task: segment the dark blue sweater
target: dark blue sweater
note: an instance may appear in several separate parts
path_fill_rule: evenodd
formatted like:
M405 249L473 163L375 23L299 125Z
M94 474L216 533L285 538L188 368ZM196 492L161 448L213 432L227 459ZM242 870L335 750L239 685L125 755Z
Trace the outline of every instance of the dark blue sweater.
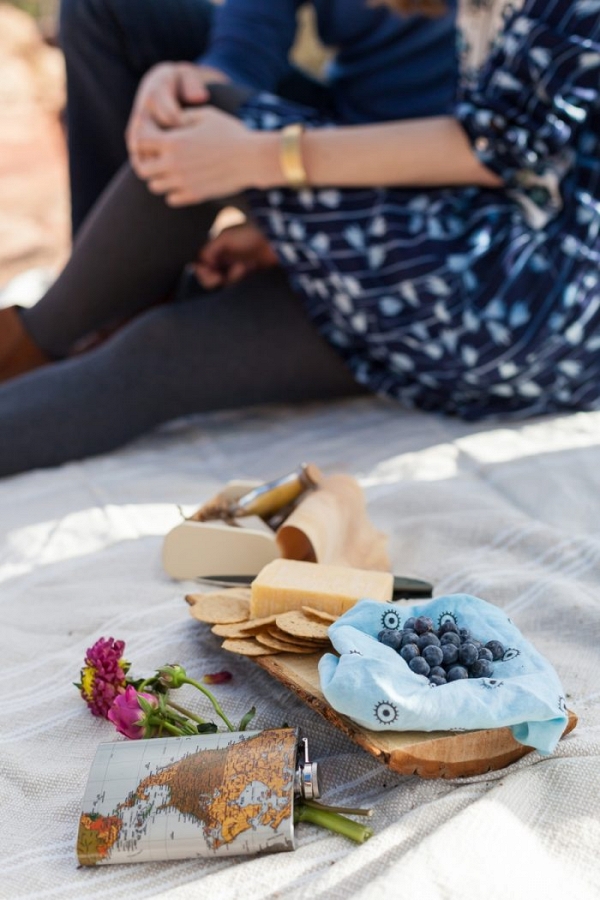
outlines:
M327 73L337 114L342 122L354 123L443 114L451 111L456 88L457 70L455 30L455 2L448 3L452 12L440 19L429 19L419 16L404 17L391 12L385 7L370 7L367 0L314 0L320 38L327 46L336 48L336 56ZM210 49L200 60L223 71L236 82L256 88L274 91L289 69L288 54L296 32L296 14L303 0L228 0L216 9Z

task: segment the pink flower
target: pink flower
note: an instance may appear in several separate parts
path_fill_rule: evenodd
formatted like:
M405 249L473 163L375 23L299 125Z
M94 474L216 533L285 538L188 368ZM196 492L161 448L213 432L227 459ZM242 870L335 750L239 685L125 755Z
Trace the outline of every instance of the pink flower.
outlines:
M131 739L139 739L153 736L155 728L147 722L148 713L143 710L140 698L155 710L160 703L155 695L143 692L139 692L130 684L124 692L117 696L108 712L107 717L115 726L118 732Z
M126 682L126 675L129 665L122 657L125 646L124 641L116 641L111 638L100 638L86 653L85 664L80 673L81 682L77 685L83 698L94 715L106 718L115 698L125 690Z

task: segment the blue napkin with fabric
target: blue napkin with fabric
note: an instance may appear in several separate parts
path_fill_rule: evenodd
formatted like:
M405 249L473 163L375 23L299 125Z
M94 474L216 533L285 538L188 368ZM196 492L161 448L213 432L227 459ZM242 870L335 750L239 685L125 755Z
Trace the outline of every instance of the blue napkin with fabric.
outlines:
M501 609L479 598L464 593L439 597L425 604L404 605L362 600L330 626L329 635L335 650L341 655L325 654L319 664L321 688L326 699L333 708L368 729L378 731L463 731L509 726L516 740L545 754L553 752L568 721L564 692L556 672L549 663L524 637ZM396 650L379 642L376 635L383 629L400 629L409 617L430 616L436 630L448 617L485 644L491 640L498 640L505 649L503 658L493 662L493 674L487 678L470 678L433 686L425 676L415 674Z

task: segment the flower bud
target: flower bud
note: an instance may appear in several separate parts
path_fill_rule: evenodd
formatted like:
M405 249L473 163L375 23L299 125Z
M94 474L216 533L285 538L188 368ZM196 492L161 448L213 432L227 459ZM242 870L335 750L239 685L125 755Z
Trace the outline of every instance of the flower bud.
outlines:
M159 682L168 688L172 688L175 689L181 687L187 680L187 675L185 670L180 664L173 664L171 665L166 665L158 669L157 672Z
M115 726L118 732L131 739L151 738L157 733L157 726L150 721L153 711L159 707L159 699L151 693L139 692L130 684L123 693L116 697L108 713L107 717Z

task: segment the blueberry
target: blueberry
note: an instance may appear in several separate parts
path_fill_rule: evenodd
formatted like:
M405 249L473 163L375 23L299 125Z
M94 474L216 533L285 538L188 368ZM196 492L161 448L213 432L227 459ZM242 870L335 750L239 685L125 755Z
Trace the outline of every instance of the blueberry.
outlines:
M438 665L439 666L432 666L430 673L430 678L433 676L444 678L446 681L446 671L442 667Z
M419 636L415 631L401 631L401 646L404 646L408 643L418 643Z
M441 648L443 656L442 660L442 664L447 667L452 665L458 661L459 653L459 649L453 644L448 643L442 644Z
M395 650L399 650L401 645L401 636L398 631L390 629L384 629L378 633L378 641L387 646Z
M427 633L418 636L417 643L421 651L428 646L433 646L440 647L440 642L436 635L432 632L425 632Z
M484 677L490 677L493 673L493 666L489 660L480 658L475 661L469 668L470 676L475 678Z
M401 657L409 664L411 660L420 656L420 652L418 646L412 643L410 643L401 648L399 652Z
M467 669L459 665L455 665L448 670L446 678L448 682L468 678L468 673Z
M459 651L459 660L463 665L468 666L475 662L478 658L478 650L476 646L469 642L464 642Z
M445 632L440 639L441 645L450 644L460 647L461 641L459 635L453 632Z
M493 673L493 661L504 658L505 649L499 641L491 640L486 643L478 638L473 637L469 628L457 626L452 618L445 619L436 630L433 621L429 616L408 617L401 631L393 629L384 629L377 635L380 642L397 650L413 672L429 677L430 684L437 686L460 679L490 677Z
M419 634L423 634L429 631L433 631L433 621L430 617L426 616L420 616L415 619L414 630Z
M492 640L487 642L485 647L492 652L493 660L500 660L504 656L505 650L503 646L498 640Z
M421 657L415 657L409 661L409 668L416 674L427 676L430 671L430 667L426 661Z
M429 645L422 649L422 658L431 666L440 666L443 660L443 652L439 646Z

